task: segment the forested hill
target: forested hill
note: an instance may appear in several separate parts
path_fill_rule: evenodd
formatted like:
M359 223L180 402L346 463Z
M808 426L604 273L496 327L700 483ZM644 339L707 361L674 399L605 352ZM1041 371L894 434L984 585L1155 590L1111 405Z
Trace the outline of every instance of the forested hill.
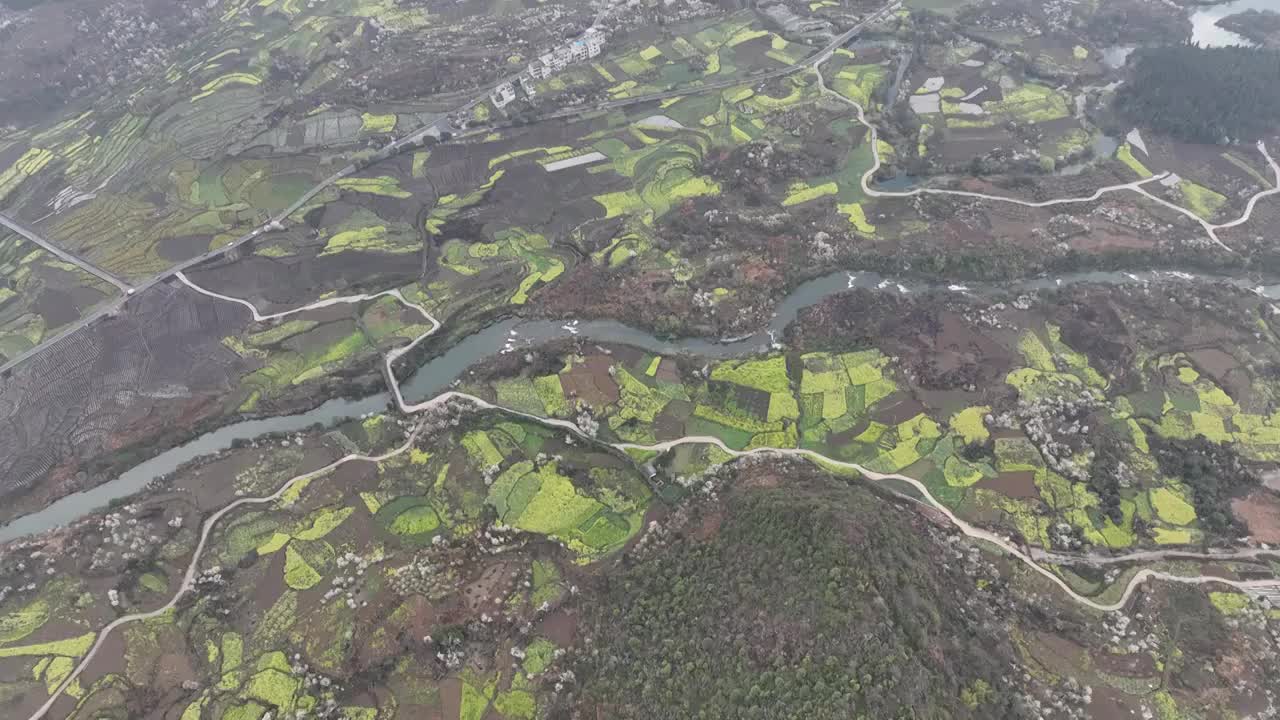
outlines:
M701 522L697 533L643 562L629 561L596 592L587 624L595 652L579 670L585 697L580 699L581 717L755 720L794 718L856 720L871 718L1019 718L1020 688L1006 681L1017 663L1004 624L992 612L993 604L952 551L929 540L918 516L886 504L859 487L829 487L788 472L786 489L754 489L731 493L724 512Z
M1130 79L1117 91L1114 108L1127 122L1190 142L1216 143L1230 141L1253 141L1280 126L1280 51L1242 47L1202 48L1192 44L1139 50L1134 61Z

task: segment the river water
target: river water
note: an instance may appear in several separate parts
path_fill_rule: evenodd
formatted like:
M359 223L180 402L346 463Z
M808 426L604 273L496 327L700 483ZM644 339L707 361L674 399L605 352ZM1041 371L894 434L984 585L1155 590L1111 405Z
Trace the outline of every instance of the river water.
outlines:
M1224 17L1248 10L1252 10L1280 12L1280 0L1237 0L1233 2L1198 7L1190 16L1192 28L1190 41L1205 47L1219 47L1235 45L1253 46L1252 42L1241 36L1217 26L1217 21ZM1128 57L1136 48L1132 45L1117 45L1103 49L1103 63L1112 68L1120 68L1124 65Z
M799 311L843 290L855 287L902 293L944 288L957 293L974 293L1039 290L1081 283L1138 284L1171 277L1228 282L1241 287L1254 287L1243 280L1164 271L1131 273L1093 272L1039 278L1010 284L943 285L890 279L868 272L852 274L840 271L801 284L780 303L767 329L745 337L724 341L695 338L668 340L615 321L582 322L571 328L561 321L525 321L513 318L489 326L467 337L442 354L422 365L401 389L408 404L429 399L463 376L468 368L509 347L509 352L524 352L524 348L577 335L595 342L629 344L660 354L686 353L713 358L738 356L768 349L773 335L778 337ZM389 394L384 392L360 399L333 399L305 413L235 423L202 435L138 465L110 481L89 490L64 497L40 511L19 518L0 528L0 543L67 524L112 501L139 492L152 480L167 474L190 460L230 448L234 440L249 440L269 432L296 432L317 423L328 426L339 420L387 409ZM1253 288L1266 297L1280 300L1280 284Z
M1192 30L1191 41L1206 47L1218 47L1234 45L1254 45L1251 41L1237 34L1224 29L1216 25L1217 21L1224 17L1248 10L1280 12L1280 0L1238 0L1232 2L1198 8L1191 16Z

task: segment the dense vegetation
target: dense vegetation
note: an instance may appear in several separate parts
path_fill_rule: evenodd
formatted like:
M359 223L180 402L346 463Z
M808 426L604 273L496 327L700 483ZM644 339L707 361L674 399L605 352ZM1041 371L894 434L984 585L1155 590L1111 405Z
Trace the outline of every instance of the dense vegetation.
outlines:
M1169 476L1180 478L1192 490L1192 498L1202 525L1209 531L1220 533L1239 530L1238 522L1233 517L1229 505L1231 499L1259 481L1253 472L1243 464L1234 448L1199 437L1186 440L1171 439L1153 435L1151 439L1151 449L1159 465L1161 472Z
M798 488L790 477L787 489L747 491L728 499L719 529L706 541L687 539L609 579L593 609L591 634L598 652L582 673L587 701L614 718L831 718L1016 717L1015 696L1004 683L1012 654L1006 635L957 561L944 562L939 548L899 510L888 510L865 490Z
M1280 51L1241 47L1201 48L1192 44L1139 50L1136 54L1131 77L1116 94L1115 108L1127 121L1190 142L1218 143L1229 141L1251 141L1274 129L1280 109L1280 94L1275 93L1275 81L1280 75Z
M1115 428L1104 427L1093 435L1093 448L1096 455L1088 481L1089 488L1100 497L1100 510L1115 523L1123 522L1124 515L1121 504L1122 497L1121 490L1125 485L1120 473L1129 450Z
M1280 14L1274 11L1250 9L1219 19L1216 24L1220 27L1237 34L1257 44L1265 44L1270 37L1280 33Z

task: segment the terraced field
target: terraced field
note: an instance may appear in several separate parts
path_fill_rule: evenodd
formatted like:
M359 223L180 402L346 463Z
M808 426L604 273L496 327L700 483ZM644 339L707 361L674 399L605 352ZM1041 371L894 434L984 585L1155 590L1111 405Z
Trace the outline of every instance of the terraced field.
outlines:
M850 330L823 328L824 307L810 311L793 331L800 340L794 349L753 359L710 362L684 356L664 357L626 346L529 357L532 371L464 384L462 389L500 406L535 415L586 422L602 440L649 446L694 435L715 437L732 449L803 448L882 473L905 473L922 481L935 496L975 522L996 521L1033 545L1048 548L1072 543L1119 549L1148 545L1195 545L1239 528L1227 500L1258 481L1247 471L1208 482L1202 468L1181 465L1200 443L1223 449L1208 462L1267 467L1276 460L1275 417L1264 411L1273 389L1266 377L1249 377L1235 356L1177 336L1149 337L1123 357L1143 359L1135 365L1114 366L1115 357L1091 355L1072 347L1105 347L1103 331L1072 320L1066 331L1050 305L1023 304L1011 326L1008 311L941 297L915 301L851 296L829 306L865 302L857 327L889 327L899 315L935 327L932 344L967 343L977 349L932 360L915 342L871 341L871 347L839 353L809 348L850 345L825 334L847 337ZM1226 323L1193 312L1193 324L1213 338L1248 338L1257 302L1229 293L1217 299L1233 308ZM1142 294L1096 288L1074 294L1075 303L1118 302L1136 334L1149 308ZM1254 340L1239 352L1270 352ZM906 328L894 327L889 337L910 337Z
M189 519L223 504L263 497L212 527L186 601L124 629L65 690L64 707L133 708L139 688L159 689L174 712L251 718L281 709L333 708L347 716L374 717L384 710L527 718L596 699L607 688L630 687L592 656L587 638L606 643L612 557L623 556L628 588L642 588L676 553L740 533L737 503L782 484L793 502L843 483L802 462L763 457L736 460L713 445L682 445L667 452L617 451L611 444L654 445L692 435L712 436L729 448L799 448L916 478L960 514L1044 548L1190 543L1218 536L1224 497L1256 489L1255 462L1267 460L1271 419L1240 410L1212 376L1237 389L1244 380L1229 353L1171 348L1232 339L1239 353L1263 352L1268 343L1244 341L1260 302L1239 291L1215 290L1215 309L1170 305L1162 328L1196 328L1193 334L1133 337L1121 317L1145 317L1177 285L1144 290L1084 287L1056 297L1020 298L1016 307L950 296L892 300L863 291L838 296L800 316L785 352L717 362L586 343L543 349L481 369L462 389L509 410L473 412L438 403L417 423L380 415L241 447L186 468L154 491L60 535L73 552L57 556L33 553L9 572L36 579L0 620L0 664L13 707L23 708L60 686L97 638L92 629L114 614L155 608L176 586L199 535ZM1059 668L1035 680L1053 686L1069 673L1086 672L1100 696L1074 700L1082 707L1146 707L1130 696L1131 682L1159 683L1150 652L1208 653L1203 636L1185 637L1171 627L1192 612L1212 629L1243 639L1265 627L1270 616L1246 593L1216 590L1203 594L1157 585L1139 602L1150 637L1119 646L1109 635L1129 630L1130 616L1089 613L1093 628L1064 639L1018 613L1030 640L994 667L1070 649ZM937 539L965 569L961 593L1004 605L1033 602L1041 613L1062 595L1008 560ZM943 374L919 361L927 333L885 334L878 347L831 353L825 345L857 346L858 329L906 317L929 326L932 312L950 368ZM1175 576L1208 575L1225 563L1227 578L1268 576L1268 566L1254 555L1192 556L1154 566ZM1219 469L1247 464L1233 489L1208 486L1202 467L1181 466L1177 442L1208 441ZM1096 579L1085 566L1054 567L1064 581L1103 600L1122 590L1128 572ZM1158 696L1165 707L1213 707L1222 701L1180 690ZM751 512L750 537L775 530L779 512ZM1002 374L1005 388L971 386L969 366ZM1211 408L1236 431L1215 437L1201 416ZM1112 318L1080 322L1084 306L1112 308ZM1231 702L1257 702L1259 686L1237 686ZM970 688L973 709L1005 700ZM857 547L902 548L876 532ZM570 417L581 434L536 420ZM658 607L646 600L618 610L641 614ZM1100 480L1120 480L1117 506ZM1270 392L1267 379L1254 379L1254 393ZM1103 431L1077 431L1082 423L1101 423ZM792 547L769 541L757 553ZM1111 337L1137 343L1117 350ZM724 557L754 556L728 547ZM982 337L960 344L965 329Z
M0 715L18 717L280 720L284 718L519 720L570 717L1244 718L1271 712L1280 589L1271 543L1280 542L1280 399L1275 308L1240 279L1273 268L1277 140L1198 147L1118 125L1107 107L1126 70L1106 62L1137 28L1183 22L1182 8L1146 3L777 3L729 12L696 1L589 8L583 3L225 0L194 11L182 42L124 38L119 6L102 15L121 47L143 47L131 69L88 68L72 85L51 50L47 72L59 96L0 135L0 205L54 243L130 281L162 280L105 307L111 288L20 238L0 234L0 357L15 358L96 311L95 321L0 377L0 474L7 519L106 480L166 447L230 422L305 411L338 396L365 396L358 418L232 442L65 528L7 545L0 555ZM761 347L713 358L647 349L681 347L678 337L762 337L781 301L805 281L844 268L893 274L876 288L824 297ZM1241 283L1072 284L1032 293L970 280L1163 265L1228 272ZM604 53L528 83L502 108L488 89L588 26L608 39ZM468 354L445 395L406 398L399 384L422 362L462 344ZM78 29L82 2L0 16L0 58L45 38L29 18L61 17ZM580 319L618 319L641 347L578 336ZM550 320L565 340L538 346L521 336L520 319ZM236 241L235 249L164 281L166 270Z

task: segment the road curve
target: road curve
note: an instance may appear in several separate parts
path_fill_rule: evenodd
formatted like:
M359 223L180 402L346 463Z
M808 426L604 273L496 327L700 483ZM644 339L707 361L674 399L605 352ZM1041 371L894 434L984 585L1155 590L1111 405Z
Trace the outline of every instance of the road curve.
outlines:
M1120 599L1113 603L1104 604L1078 593L1056 574L1038 563L1014 543L1001 535L975 526L961 519L935 498L920 481L901 474L876 472L856 463L836 460L811 450L788 448L765 448L743 451L731 449L719 439L711 436L692 436L651 445L619 444L613 446L622 449L631 449L663 452L684 444L711 444L733 457L771 454L806 458L819 464L854 470L864 477L873 481L894 480L909 484L922 495L930 506L947 517L950 522L966 536L991 543L1007 553L1021 560L1029 567L1052 582L1079 603L1100 611L1115 611L1124 607L1137 587L1148 578L1155 578L1191 584L1219 583L1240 589L1280 587L1280 581L1270 580L1242 581L1227 580L1212 576L1183 576L1147 569L1140 571L1129 583Z
M431 325L430 329L405 345L388 351L383 356L384 367L389 385L397 405L402 412L408 412L398 381L394 379L393 363L440 329L441 323L424 307L406 299L399 289L394 289L372 294L360 294L326 299L285 311L267 314L261 313L255 305L246 300L208 290L188 278L183 272L179 271L176 275L177 279L196 292L207 296L241 305L249 309L254 320L258 322L274 320L296 314L341 304L353 304L388 296L396 298L402 304L419 312Z
M1264 141L1258 140L1257 148L1267 161L1275 176L1274 187L1261 191L1250 198L1241 217L1229 222L1215 225L1200 217L1190 210L1151 193L1143 185L1166 178L1170 173L1164 172L1133 182L1103 187L1086 197L1054 199L1036 202L982 193L936 188L916 188L906 191L881 191L872 187L870 181L882 165L877 143L878 131L865 117L864 108L857 102L826 87L820 68L821 60L814 67L820 91L854 108L859 122L868 129L874 164L861 177L860 184L863 191L871 197L906 198L925 194L948 195L1011 203L1027 207L1038 208L1073 203L1091 202L1110 192L1130 190L1188 217L1200 224L1212 241L1227 252L1235 252L1217 237L1217 230L1238 226L1248 221L1258 200L1280 193L1280 164L1270 155Z
M1184 576L1148 569L1140 570L1128 583L1120 598L1112 603L1100 603L1075 591L1063 580L1005 537L963 521L938 500L918 480L900 474L875 472L857 463L836 460L811 450L791 448L761 448L743 451L731 448L714 436L688 436L655 444L607 443L585 434L574 422L540 416L504 407L463 392L447 391L418 404L406 404L391 367L394 361L439 330L442 324L422 306L407 301L398 290L328 299L283 312L264 314L248 301L205 289L178 272L178 278L190 288L205 295L248 307L257 321L271 320L306 311L346 303L356 303L389 295L420 312L433 326L406 346L388 352L384 357L387 379L398 408L407 415L416 414L456 399L479 409L497 411L568 432L588 442L600 443L622 451L631 450L665 452L682 445L697 444L713 445L732 457L777 455L803 458L831 466L853 470L871 481L894 480L907 483L917 490L931 507L942 514L964 535L993 544L1047 579L1076 601L1093 609L1106 612L1122 609L1139 586L1150 579L1191 584L1219 584L1243 590L1280 588L1280 581L1270 580L1239 581L1204 575ZM179 588L167 603L150 611L121 616L104 627L84 657L29 720L40 720L94 658L110 633L125 624L155 617L173 608L182 596L191 589L207 540L217 522L242 506L273 502L297 483L322 475L345 463L358 460L377 462L394 457L408 450L416 439L420 426L415 426L404 444L382 455L349 454L322 468L291 478L270 495L237 499L208 517L202 525L201 534ZM1255 556L1264 552L1253 548L1229 555L1213 554L1215 559ZM1136 559L1153 557L1151 552L1140 552L1127 556L1117 556L1116 563L1127 557Z
M1123 608L1134 591L1147 579L1160 579L1191 584L1218 583L1244 590L1280 587L1280 580L1237 581L1211 576L1183 576L1147 569L1140 571L1129 583L1119 601L1107 604L1100 603L1075 591L1057 575L1038 563L1007 538L975 526L961 519L935 498L921 482L905 475L878 473L856 463L836 460L811 450L792 448L761 448L743 451L730 448L721 439L711 436L687 436L682 438L649 445L630 443L603 443L616 449L664 452L681 445L696 444L713 445L733 457L771 454L806 458L822 464L853 470L871 481L894 480L907 483L920 492L928 504L941 513L966 536L994 544L1055 584L1076 601L1099 611L1114 611ZM417 405L400 406L407 413L418 412L451 400L463 400L483 409L499 411L570 432L588 441L603 442L585 435L574 423L564 420L544 417L503 407L466 393L450 390ZM1243 551L1244 556L1254 556L1258 551ZM1217 559L1229 559L1218 554Z
M1260 140L1255 144L1258 150L1267 161L1272 170L1274 177L1272 188L1261 191L1250 198L1242 215L1235 220L1213 226L1214 234L1218 230L1234 227L1248 222L1259 199L1280 193L1280 164L1273 158L1264 142Z
M222 294L206 289L189 279L181 270L174 274L179 281L200 294L241 305L250 310L254 321L259 322L277 320L291 315L342 304L354 304L387 296L395 298L405 305L413 308L427 315L425 309L406 300L399 289L387 290L372 294L360 294L330 298L292 309L276 313L264 314L259 311L256 306L245 300Z
M224 517L240 507L270 503L276 500L291 487L329 472L338 467L352 461L380 462L403 453L410 448L416 439L420 427L414 426L404 444L389 452L373 456L356 453L349 454L319 469L291 478L270 495L235 500L208 517L202 524L201 534L179 588L170 600L163 605L150 611L121 616L104 627L98 634L94 643L73 670L52 693L47 701L29 717L36 720L43 717L71 683L75 681L94 658L111 633L123 625L156 617L174 608L181 597L191 590L207 540L216 524Z

